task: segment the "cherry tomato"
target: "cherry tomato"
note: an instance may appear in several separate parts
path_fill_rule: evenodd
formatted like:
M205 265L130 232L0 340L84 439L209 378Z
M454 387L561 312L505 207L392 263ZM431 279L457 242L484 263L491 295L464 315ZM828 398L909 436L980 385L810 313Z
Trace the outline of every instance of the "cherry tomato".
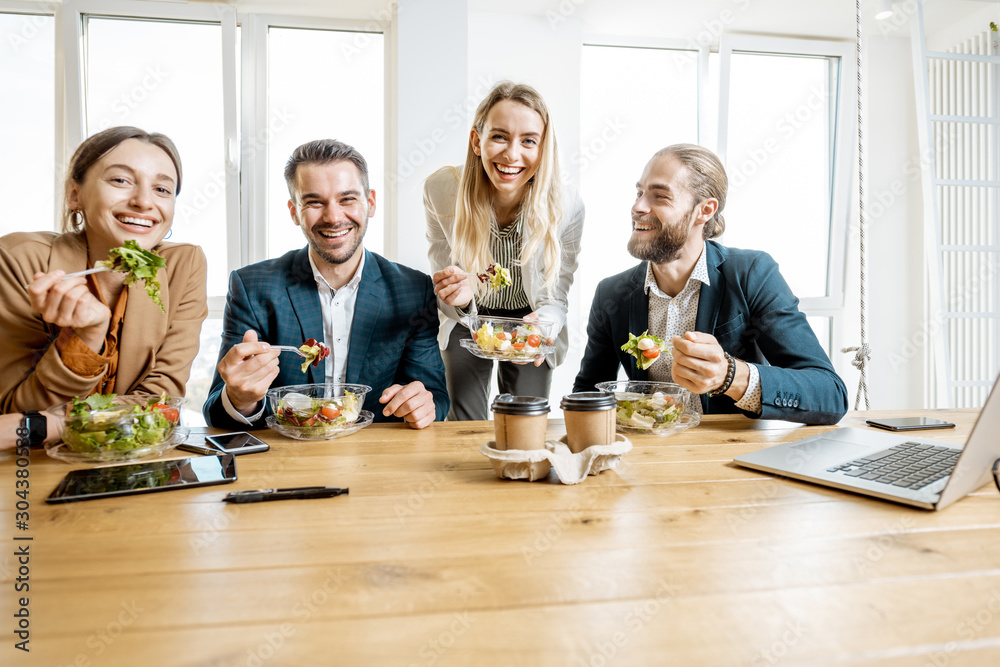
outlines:
M541 340L538 335L533 334L528 336L527 340L527 344L532 347L539 347Z
M523 350L525 346L525 343L521 342L516 342L518 343L512 343L511 347L518 350Z
M177 409L161 403L156 403L152 406L152 409L159 410L164 417L169 421L176 423L179 421L179 410Z
M646 358L650 359L654 359L658 357L660 353L659 349L654 347L646 350L642 350L642 355Z
M474 332L473 333L473 339L474 341L478 341L478 331Z
M326 405L321 408L321 413L323 417L332 420L336 419L340 415L340 411L336 406L330 405Z
M500 332L495 334L495 338L499 340L506 340L510 337L509 336L506 332Z

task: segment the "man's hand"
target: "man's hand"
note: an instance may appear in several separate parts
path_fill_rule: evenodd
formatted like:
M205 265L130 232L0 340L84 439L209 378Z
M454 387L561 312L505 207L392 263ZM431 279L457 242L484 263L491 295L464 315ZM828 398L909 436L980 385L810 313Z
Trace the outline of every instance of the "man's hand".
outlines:
M395 384L385 389L379 399L380 403L387 404L383 410L383 415L388 416L392 415L403 418L409 427L416 429L422 429L433 423L436 414L433 394L418 380L405 385Z
M90 292L85 277L79 276L63 279L65 273L60 270L49 273L35 273L33 283L28 286L27 290L32 308L39 313L44 321L64 329L69 329L76 332L77 336L93 350L100 353L106 340L111 317L110 309Z
M267 342L259 342L256 331L250 330L245 333L242 342L232 347L220 361L217 368L221 377L226 384L225 390L234 408L245 416L253 415L257 410L258 403L264 398L279 370L278 357L281 351L271 348Z
M713 335L699 332L686 332L683 337L675 335L672 340L673 350L673 364L672 371L674 382L696 394L704 394L721 387L725 381L728 371L728 361L723 350ZM733 382L726 394L738 400L745 392L748 384L749 370L744 362L737 360L737 372Z
M472 300L474 292L468 275L457 266L450 266L433 274L432 278L435 293L445 304L459 308L466 308Z

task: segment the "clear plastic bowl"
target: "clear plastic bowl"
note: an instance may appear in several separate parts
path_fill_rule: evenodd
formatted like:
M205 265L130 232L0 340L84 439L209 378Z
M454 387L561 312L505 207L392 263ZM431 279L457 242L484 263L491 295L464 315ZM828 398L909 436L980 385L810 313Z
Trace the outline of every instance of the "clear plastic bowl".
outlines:
M692 395L684 388L674 383L649 381L613 381L596 384L597 389L615 395L618 405L616 412L616 426L619 431L653 434L667 436L694 426L700 423L700 414L689 408Z
M67 403L55 408L64 414L62 440L45 448L51 457L70 462L115 462L133 460L162 455L184 441L188 431L181 426L181 407L187 399L172 396L160 397L145 395L121 395L114 398L110 407L103 410L89 410L80 414L71 414L73 403Z
M531 361L540 356L552 354L555 350L554 330L556 326L554 322L544 320L536 322L526 323L523 319L478 315L465 318L471 330L470 338L460 341L461 346L480 358L507 361ZM488 339L483 332L484 325L487 329Z
M272 413L266 420L267 426L287 437L306 440L327 440L352 433L372 423L373 413L362 410L366 395L372 388L366 385L343 383L320 383L287 386L270 389L267 394Z

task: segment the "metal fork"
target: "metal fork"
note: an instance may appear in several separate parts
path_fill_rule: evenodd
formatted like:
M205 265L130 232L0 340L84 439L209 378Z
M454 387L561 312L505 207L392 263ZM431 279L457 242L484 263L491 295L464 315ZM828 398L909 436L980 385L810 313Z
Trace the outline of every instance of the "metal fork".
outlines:
M292 352L305 359L307 355L297 348L292 346L280 345L271 345L271 349L276 349L287 352Z

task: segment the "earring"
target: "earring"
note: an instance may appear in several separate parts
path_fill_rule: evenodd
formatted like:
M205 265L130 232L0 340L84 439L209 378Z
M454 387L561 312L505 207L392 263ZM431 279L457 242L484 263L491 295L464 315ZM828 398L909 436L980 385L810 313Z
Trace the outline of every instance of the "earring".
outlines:
M173 231L172 227L164 238L164 240L170 239L172 235Z
M83 215L82 210L78 209L71 212L71 222L72 226L76 229L81 229L84 225L85 220Z

